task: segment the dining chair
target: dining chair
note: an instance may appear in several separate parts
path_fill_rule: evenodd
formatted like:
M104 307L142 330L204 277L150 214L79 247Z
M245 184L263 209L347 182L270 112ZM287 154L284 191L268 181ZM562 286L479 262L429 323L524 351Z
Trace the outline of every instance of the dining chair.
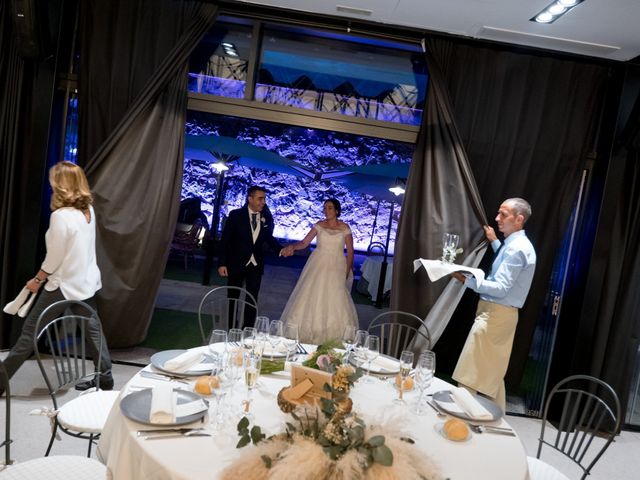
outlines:
M373 319L368 328L369 334L377 335L380 339L381 345L381 353L398 358L403 350L413 350L418 354L425 350L429 350L431 346L431 341L429 332L426 326L418 316L407 312L397 311L387 311L378 315Z
M198 245L202 231L206 228L200 219L196 219L193 224L178 223L176 226L173 239L171 245L171 252L181 253L184 258L184 267L185 271L188 270L188 257L194 258L194 252Z
M198 319L203 345L207 344L210 332L216 329L220 329L227 330L233 328L243 328L245 315L249 309L254 309L256 317L258 315L257 306L257 302L253 296L245 289L239 287L227 286L222 286L214 288L205 294L202 299L198 308Z
M583 473L580 479L585 479L619 432L621 423L621 412L619 399L615 391L605 382L592 376L582 375L574 375L564 379L554 386L545 403L536 458L528 457L529 472L531 480L564 480L568 477L540 459L543 444L549 446L568 457L582 469ZM549 418L550 415L560 415L556 431L546 427L548 423L557 423Z
M100 375L100 352L102 348L103 335L99 318L95 310L84 302L71 300L62 300L51 305L42 312L36 324L37 334L34 338L34 349L37 361L53 402L52 431L48 447L44 456L49 456L58 429L71 436L89 440L87 457L90 457L93 442L98 439L112 406L119 395L118 391L99 391ZM94 379L98 388L89 390L61 405L59 397L76 384ZM87 348L90 334L97 342L91 353L98 356L95 368Z
M5 457L4 466L0 466L0 480L67 480L71 479L104 480L109 478L107 467L96 460L80 456L56 456L39 458L15 464L11 459L10 446L12 442L10 433L11 417L11 393L9 380L4 363L0 359L0 390L5 390L5 439L0 445L5 448Z

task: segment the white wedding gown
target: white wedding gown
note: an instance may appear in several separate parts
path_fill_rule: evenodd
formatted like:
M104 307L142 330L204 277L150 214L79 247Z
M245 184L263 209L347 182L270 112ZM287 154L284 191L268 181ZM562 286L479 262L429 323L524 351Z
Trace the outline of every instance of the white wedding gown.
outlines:
M346 280L346 258L344 254L345 237L351 233L350 229L338 230L327 229L316 223L317 247L311 254L285 307L281 319L289 324L298 324L300 342L306 343L319 344L331 339L341 341L346 325L358 326L357 313L349 291L353 280L353 274Z

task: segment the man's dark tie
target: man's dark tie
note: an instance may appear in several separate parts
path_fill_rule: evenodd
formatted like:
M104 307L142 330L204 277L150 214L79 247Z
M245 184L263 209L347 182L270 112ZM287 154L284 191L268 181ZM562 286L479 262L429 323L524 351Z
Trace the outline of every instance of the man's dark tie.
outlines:
M251 213L251 220L252 230L255 230L257 227L257 213Z

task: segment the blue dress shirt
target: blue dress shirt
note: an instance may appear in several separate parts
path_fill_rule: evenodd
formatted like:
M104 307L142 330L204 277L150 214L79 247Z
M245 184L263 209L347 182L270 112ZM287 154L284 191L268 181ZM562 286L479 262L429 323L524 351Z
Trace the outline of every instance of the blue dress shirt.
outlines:
M491 273L480 283L473 277L466 280L465 285L480 294L482 300L518 308L522 307L528 294L534 274L536 261L536 254L533 246L527 237L524 230L520 230L509 235L502 246L499 240L494 240L491 245L495 253L500 249L492 264Z

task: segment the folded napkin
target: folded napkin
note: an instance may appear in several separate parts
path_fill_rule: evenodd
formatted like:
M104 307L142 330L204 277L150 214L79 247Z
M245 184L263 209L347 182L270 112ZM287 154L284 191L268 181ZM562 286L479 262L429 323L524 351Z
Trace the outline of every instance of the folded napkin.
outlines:
M175 414L176 398L173 389L173 385L168 384L166 385L156 385L152 387L152 394L149 418L150 423L159 424L168 424L175 423Z
M30 292L25 286L17 296L14 300L5 305L3 309L4 312L11 315L16 315L16 314L22 318L26 317L26 316L34 301L37 294Z
M193 350L189 350L165 362L163 368L169 371L174 372L182 373L188 371L192 367L200 363L203 358L203 354L201 351Z
M418 270L422 265L424 267L431 281L434 282L454 272L460 272L473 275L479 283L484 280L484 272L477 268L468 267L463 265L445 263L439 260L429 260L420 258L414 260L414 272Z
M393 372L399 371L400 366L399 361L390 358L379 356L372 361L372 370L378 369Z
M470 417L476 420L493 420L493 415L480 404L469 391L461 387L453 387L451 390L451 395L456 404Z

